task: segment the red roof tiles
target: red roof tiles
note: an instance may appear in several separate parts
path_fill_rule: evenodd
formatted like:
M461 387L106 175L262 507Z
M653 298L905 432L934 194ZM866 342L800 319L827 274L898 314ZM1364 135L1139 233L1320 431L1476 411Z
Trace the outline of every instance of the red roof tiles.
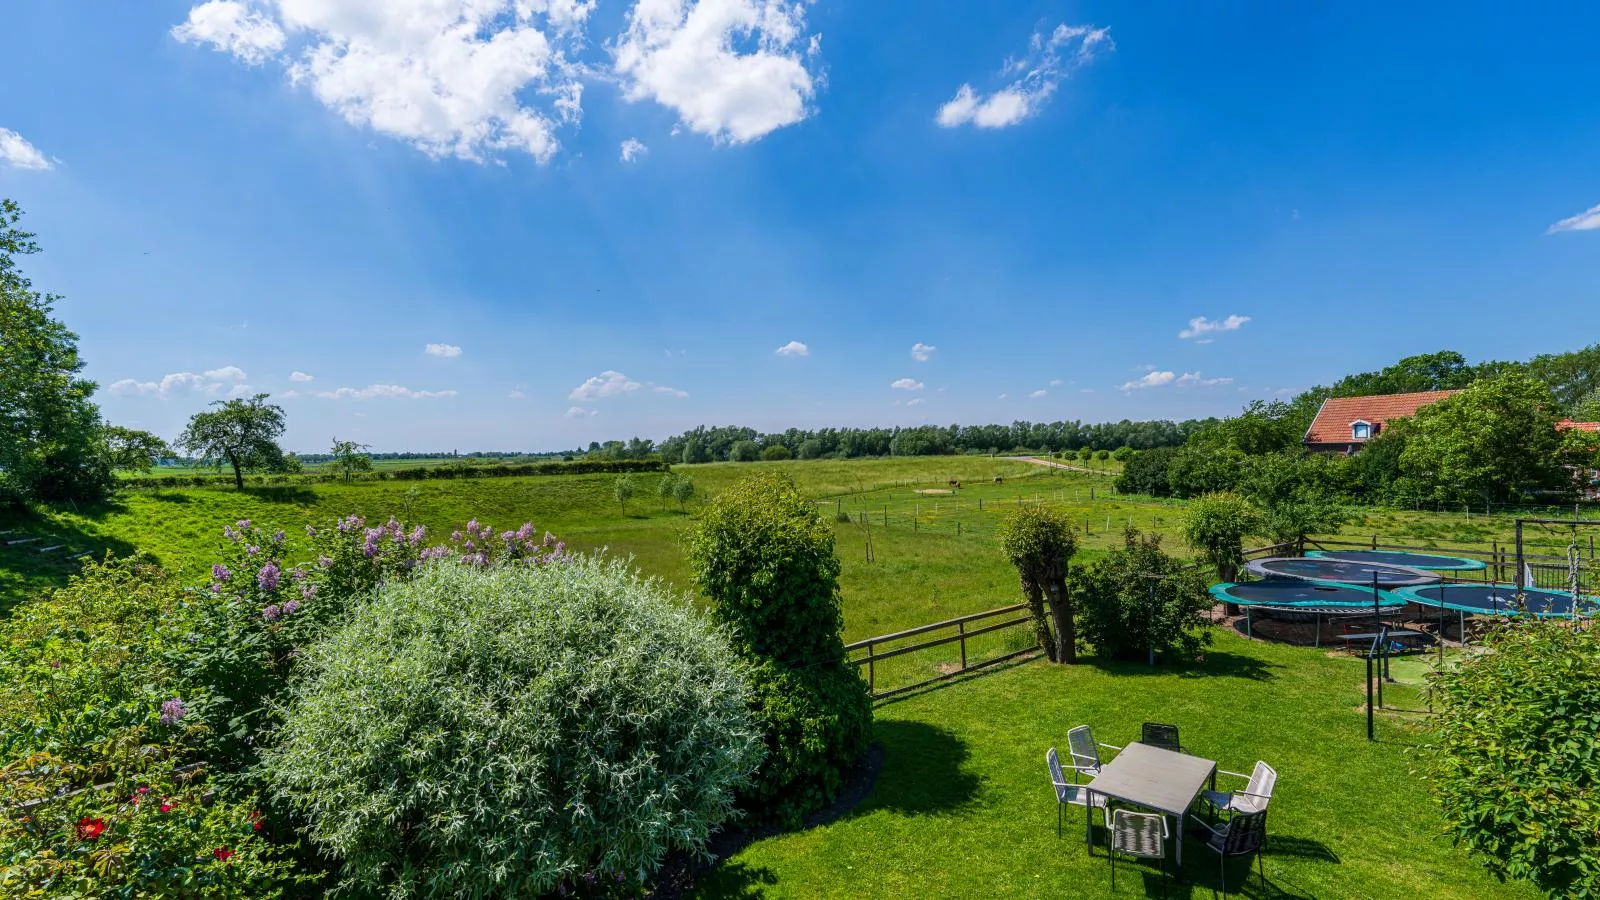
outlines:
M1589 432L1600 432L1600 422L1579 422L1569 419L1565 419L1558 422L1556 426L1559 431L1577 430Z
M1376 427L1372 431L1373 436L1389 421L1414 415L1416 410L1460 392L1456 390L1447 390L1386 395L1334 398L1325 401L1307 432L1303 442L1309 445L1322 444L1363 444L1366 439L1353 437L1352 425L1360 420Z

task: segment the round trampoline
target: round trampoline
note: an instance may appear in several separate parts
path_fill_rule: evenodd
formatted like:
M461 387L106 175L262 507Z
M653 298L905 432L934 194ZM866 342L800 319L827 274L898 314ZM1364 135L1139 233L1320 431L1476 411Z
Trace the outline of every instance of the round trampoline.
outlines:
M1519 615L1516 586L1508 584L1465 583L1407 587L1396 591L1395 596L1420 606L1453 611L1464 614L1504 615L1509 616ZM1569 617L1574 613L1571 593L1525 587L1526 613L1538 617ZM1580 596L1577 612L1584 615L1600 615L1600 602L1593 598Z
M1337 560L1360 563L1374 563L1434 571L1479 571L1487 568L1487 563L1469 558L1404 551L1372 550L1318 551L1307 551L1306 557L1311 558Z
M1208 592L1219 601L1259 610L1270 614L1277 613L1336 615L1371 615L1375 604L1372 589L1347 584L1284 579L1212 585ZM1407 601L1380 589L1376 605L1382 610L1397 610L1404 607Z
M1431 572L1394 564L1313 557L1273 557L1250 561L1246 570L1265 580L1289 579L1318 582L1329 582L1371 587L1375 576L1379 589L1387 589L1432 584L1439 581L1439 576Z

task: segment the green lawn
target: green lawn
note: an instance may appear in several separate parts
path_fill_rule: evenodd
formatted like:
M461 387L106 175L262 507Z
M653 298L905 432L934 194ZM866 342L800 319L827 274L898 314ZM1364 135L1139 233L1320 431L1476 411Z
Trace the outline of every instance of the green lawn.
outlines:
M1092 859L1084 851L1082 809L1070 807L1063 838L1056 838L1054 799L1043 757L1050 746L1064 747L1069 727L1090 723L1101 741L1120 745L1137 737L1141 721L1177 723L1187 748L1237 772L1264 758L1280 771L1279 785L1269 813L1268 889L1251 874L1244 896L1342 898L1534 898L1538 894L1524 885L1500 885L1476 862L1438 836L1442 824L1420 778L1413 774L1423 737L1398 719L1381 719L1378 743L1367 743L1360 709L1362 662L1221 633L1205 664L1186 671L1150 670L1139 664L1056 666L1038 660L879 706L876 731L887 760L873 792L858 808L832 824L755 843L714 869L699 885L702 897L1112 897L1103 846ZM1217 858L1193 839L1185 846L1184 884L1168 884L1170 897L1208 896L1217 879ZM1158 896L1155 869L1119 865L1118 896ZM1245 873L1243 861L1230 866L1230 885L1236 890Z

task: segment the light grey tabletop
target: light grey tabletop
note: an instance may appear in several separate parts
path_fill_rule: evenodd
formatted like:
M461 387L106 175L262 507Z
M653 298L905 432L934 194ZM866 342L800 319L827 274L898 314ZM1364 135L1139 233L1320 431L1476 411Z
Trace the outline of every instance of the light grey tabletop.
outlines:
M1150 809L1181 817L1214 775L1216 762L1135 742L1129 744L1110 762L1104 765L1089 787L1092 791Z

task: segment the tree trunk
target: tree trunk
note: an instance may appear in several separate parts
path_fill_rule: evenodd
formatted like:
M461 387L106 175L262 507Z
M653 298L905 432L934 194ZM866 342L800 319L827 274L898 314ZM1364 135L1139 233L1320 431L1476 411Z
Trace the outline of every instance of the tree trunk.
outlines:
M242 473L241 467L237 457L233 456L229 456L229 461L232 467L236 484L236 489L242 490L243 486Z
M1024 588L1037 642L1044 650L1048 659L1053 662L1058 662L1058 646L1046 620L1042 592L1035 584L1029 583Z
M1064 585L1064 580L1056 579L1050 585L1050 610L1059 642L1056 663L1076 664L1075 633L1071 595Z

